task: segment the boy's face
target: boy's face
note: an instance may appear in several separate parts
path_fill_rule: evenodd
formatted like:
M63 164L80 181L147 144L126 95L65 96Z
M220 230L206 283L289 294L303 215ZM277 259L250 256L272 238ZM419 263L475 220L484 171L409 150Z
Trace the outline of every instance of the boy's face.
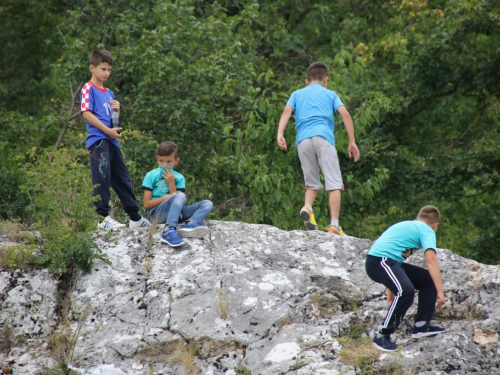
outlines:
M107 63L108 62L103 62L95 66L91 64L90 67L93 77L95 77L98 81L105 82L109 77L111 73L112 66Z
M172 168L178 164L180 160L180 158L174 156L176 155L173 154L168 156L163 156L157 155L156 157L158 164L158 166L162 167L166 166L168 167L172 167Z

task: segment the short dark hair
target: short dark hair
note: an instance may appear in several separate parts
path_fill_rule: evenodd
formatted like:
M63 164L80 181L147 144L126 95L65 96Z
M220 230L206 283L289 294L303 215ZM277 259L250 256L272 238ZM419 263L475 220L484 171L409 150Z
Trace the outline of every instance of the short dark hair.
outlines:
M307 80L310 81L320 81L324 79L324 78L328 76L328 69L326 65L324 63L320 62L314 62L308 67L307 72Z
M419 212L417 216L417 219L425 222L429 224L439 223L440 219L440 213L438 209L434 206L430 205L425 205L427 206L422 207Z
M106 62L111 66L113 65L114 61L109 51L102 49L99 49L92 51L90 55L90 64L94 66L98 66L100 64L104 62Z
M178 147L174 142L170 141L164 141L159 145L157 153L158 156L168 156L173 155L177 158L178 152Z

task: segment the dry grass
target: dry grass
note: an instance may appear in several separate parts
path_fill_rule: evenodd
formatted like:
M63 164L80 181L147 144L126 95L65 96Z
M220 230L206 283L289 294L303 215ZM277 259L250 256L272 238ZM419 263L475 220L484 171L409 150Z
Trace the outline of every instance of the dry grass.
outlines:
M371 338L341 338L342 349L340 352L340 361L345 364L363 368L376 362L381 353L379 350L374 347Z
M229 296L225 286L224 286L221 281L221 286L217 288L216 288L218 300L218 307L219 317L224 320L228 318L230 314L230 305Z
M23 225L17 222L6 220L0 220L0 234L3 238L0 242L0 269L12 269L17 268L24 269L34 265L36 258L34 254L35 248L34 241L35 233L23 230Z
M342 349L339 354L340 360L344 364L353 366L361 371L360 373L365 374L390 375L405 375L413 374L413 371L406 372L399 361L384 363L381 367L378 363L378 358L383 353L374 346L370 337L346 337L341 339ZM358 336L356 333L354 336Z
M0 329L0 353L9 354L10 351L13 343L12 336L12 332L9 327L5 326Z
M18 241L22 238L20 238L22 230L23 229L21 224L19 223L7 220L0 220L0 235L5 235L12 241Z
M186 375L197 374L199 370L198 366L193 362L197 357L199 349L195 341L191 341L183 349L179 356L179 360L180 360L184 367L184 372Z

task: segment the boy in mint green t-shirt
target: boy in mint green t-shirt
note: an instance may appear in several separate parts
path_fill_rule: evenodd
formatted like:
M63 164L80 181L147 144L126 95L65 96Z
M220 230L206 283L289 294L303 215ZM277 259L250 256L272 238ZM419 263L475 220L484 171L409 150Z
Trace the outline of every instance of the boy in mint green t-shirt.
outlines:
M166 224L160 240L173 247L182 246L185 242L179 235L185 237L203 238L209 229L201 223L213 209L212 201L205 200L186 206L187 200L185 193L185 177L173 168L179 163L178 148L174 142L167 141L160 144L156 158L159 167L147 173L141 186L144 192L143 204L151 221L156 219L159 224ZM180 222L187 222L178 231L177 227Z
M436 207L429 205L421 208L415 221L405 221L395 224L387 229L375 242L367 254L366 265L367 274L373 281L383 284L388 290L388 296L389 310L382 324L378 325L378 331L373 340L374 345L378 348L385 351L394 351L398 347L390 340L390 335L395 332L414 300L415 290L419 290L418 299L418 306L414 326L412 330L412 338L418 338L436 335L445 331L445 328L429 325L435 311L436 301L438 306L442 306L445 302L443 287L440 270L436 254L436 233L441 215ZM412 253L421 248L424 252L427 269L403 262Z

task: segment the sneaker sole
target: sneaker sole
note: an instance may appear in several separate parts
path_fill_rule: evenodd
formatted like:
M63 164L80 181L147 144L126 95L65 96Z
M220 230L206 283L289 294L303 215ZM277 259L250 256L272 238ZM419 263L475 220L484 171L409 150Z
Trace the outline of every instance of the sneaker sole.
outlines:
M301 211L300 214L301 219L304 221L306 228L306 230L317 230L320 228L316 225L315 225L309 221L310 216L308 212L306 211Z
M161 243L163 243L167 244L171 247L177 247L181 246L185 244L185 242L182 242L178 244L172 244L162 238L160 239Z
M112 230L116 230L121 228L125 228L127 226L125 225L121 226L119 226L109 227L107 228L98 226L98 229L107 230L107 231Z
M438 335L445 332L446 331L441 331L437 332L423 332L415 334L412 333L412 338L416 338L431 337Z
M134 229L147 228L151 226L151 224L146 224L138 226L129 225L129 228Z
M180 228L177 232L181 237L188 238L204 238L204 237L208 232L208 228L198 227L196 228L190 229L186 229Z
M375 347L380 350L388 352L392 352L397 351L397 348L393 349L387 349L380 346L373 342L372 342Z

